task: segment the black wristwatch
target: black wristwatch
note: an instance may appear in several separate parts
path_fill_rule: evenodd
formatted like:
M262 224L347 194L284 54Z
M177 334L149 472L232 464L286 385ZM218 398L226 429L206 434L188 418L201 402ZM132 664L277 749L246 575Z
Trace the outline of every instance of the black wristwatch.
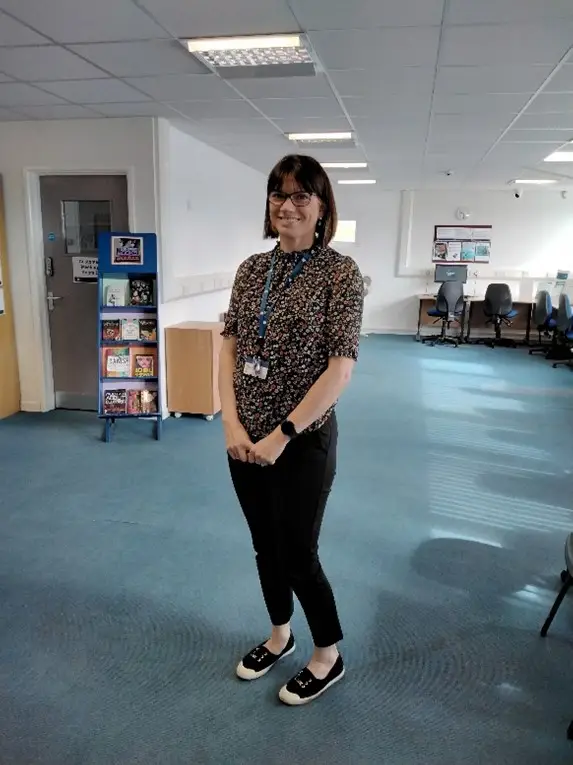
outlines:
M285 420L281 425L281 430L283 434L291 440L295 438L298 434L294 425L290 420Z

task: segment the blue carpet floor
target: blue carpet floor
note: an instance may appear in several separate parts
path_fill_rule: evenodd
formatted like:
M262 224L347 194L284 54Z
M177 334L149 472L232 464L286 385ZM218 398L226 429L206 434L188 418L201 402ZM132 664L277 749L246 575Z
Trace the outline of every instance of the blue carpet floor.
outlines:
M300 649L265 679L246 686L233 678L234 664L247 648L266 637L267 625L246 528L233 496L226 467L220 423L189 419L167 421L162 442L153 442L149 423L120 422L114 443L100 443L100 423L91 415L61 412L44 415L20 415L0 423L0 762L4 765L314 765L571 765L573 749L564 736L573 712L573 603L566 601L546 641L537 634L557 590L565 537L573 525L573 376L521 351L479 348L426 348L405 338L365 338L361 362L339 409L341 430L340 469L323 531L322 558L336 593L345 628L346 680L320 701L304 709L283 708L276 699L277 688L303 663L312 647L299 611L294 621Z

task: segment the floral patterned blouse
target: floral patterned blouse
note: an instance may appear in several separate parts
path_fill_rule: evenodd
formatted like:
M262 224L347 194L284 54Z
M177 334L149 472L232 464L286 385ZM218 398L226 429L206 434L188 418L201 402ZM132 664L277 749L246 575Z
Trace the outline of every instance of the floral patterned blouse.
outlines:
M236 275L222 336L237 338L237 363L234 375L234 385L239 419L252 439L257 440L265 437L290 415L327 368L330 356L346 357L356 360L358 355L364 296L363 278L355 261L329 248L315 248L312 256L290 287L285 289L285 282L304 253L283 253L278 246L273 251L252 256L242 263ZM262 350L258 352L258 336L260 303L274 252L276 256L268 303L271 309ZM246 358L257 356L269 364L266 380L244 374ZM324 425L334 409L334 405L307 430L314 430Z

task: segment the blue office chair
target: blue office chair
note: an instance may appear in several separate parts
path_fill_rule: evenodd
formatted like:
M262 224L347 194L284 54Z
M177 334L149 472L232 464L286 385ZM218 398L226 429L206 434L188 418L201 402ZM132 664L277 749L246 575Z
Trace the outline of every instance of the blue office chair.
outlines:
M511 326L511 320L518 315L518 311L513 309L511 292L509 286L503 283L493 283L488 285L485 295L483 305L483 310L487 320L486 324L492 324L495 334L494 338L484 339L483 342L493 348L497 346L516 347L515 340L508 338L503 338L501 332L502 325Z
M561 358L553 363L553 369L561 365L571 365L572 356L571 355L571 345L573 341L573 312L569 296L562 292L559 298L559 305L557 315L557 325L556 329L557 339L557 345Z
M533 321L538 331L539 341L539 345L534 347L529 350L529 354L540 353L546 353L555 341L557 322L553 315L553 308L550 293L545 290L540 290L537 295L534 307ZM543 342L542 337L549 339L549 342Z
M435 317L434 325L441 320L441 331L439 335L433 335L422 338L423 343L429 342L432 345L441 344L439 345L450 344L457 347L461 338L448 335L452 322L459 322L464 310L464 306L463 283L461 281L443 282L439 289L435 306L427 312L430 317Z

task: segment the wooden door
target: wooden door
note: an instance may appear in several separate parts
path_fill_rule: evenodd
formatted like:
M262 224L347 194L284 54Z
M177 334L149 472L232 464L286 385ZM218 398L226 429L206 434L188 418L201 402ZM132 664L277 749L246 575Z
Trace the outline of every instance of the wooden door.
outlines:
M13 310L10 291L10 285L7 252L6 221L5 217L2 181L0 176L0 357L3 361L0 365L0 419L20 411L20 389L15 336Z

